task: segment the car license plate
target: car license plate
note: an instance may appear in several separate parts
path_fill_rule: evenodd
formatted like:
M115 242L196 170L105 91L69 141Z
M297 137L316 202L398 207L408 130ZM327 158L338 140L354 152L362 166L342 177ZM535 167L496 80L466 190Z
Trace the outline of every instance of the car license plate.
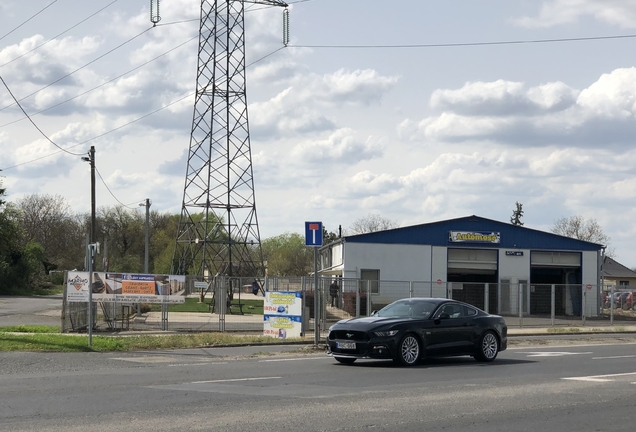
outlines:
M356 344L352 342L337 342L337 348L342 349L356 349Z

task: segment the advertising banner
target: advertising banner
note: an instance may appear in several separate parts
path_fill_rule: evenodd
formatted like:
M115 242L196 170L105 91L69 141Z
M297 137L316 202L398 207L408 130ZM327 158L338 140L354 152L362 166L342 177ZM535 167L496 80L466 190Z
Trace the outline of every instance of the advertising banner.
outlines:
M479 243L489 243L500 244L500 233L498 232L466 231L449 231L449 241L452 242Z
M89 274L86 272L68 272L67 281L67 302L89 302Z
M93 272L93 279L91 288L93 301L139 303L184 303L186 298L182 295L185 291L185 275L159 275L137 274ZM68 272L67 301L72 302L88 302L89 286L89 272Z
M302 326L302 300L300 292L268 292L266 294L264 304L264 335L279 338L296 338L301 336Z

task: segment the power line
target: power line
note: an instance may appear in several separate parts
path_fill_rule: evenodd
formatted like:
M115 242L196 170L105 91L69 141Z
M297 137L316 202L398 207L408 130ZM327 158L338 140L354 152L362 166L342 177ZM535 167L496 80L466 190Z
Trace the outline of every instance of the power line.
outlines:
M195 95L195 91L173 101L168 104L149 113L143 116L133 120L118 127L86 140L68 147L65 149L60 149L65 151L72 148L79 146L117 131L130 125L136 123L181 101ZM6 171L20 166L29 164L54 155L61 151L57 151L47 155L18 164L1 169ZM285 47L282 47L258 59L246 66L247 68L276 53Z
M101 59L146 33L154 27L150 27L133 37L129 39L112 49L92 60L86 64L63 76L51 83L20 99L19 98L19 103L55 84L79 71ZM0 112L16 104L12 103L2 108L0 108Z
M30 21L44 11L50 7L58 1L59 0L53 0L53 1L36 13L26 20L10 31L1 37L0 38L1 41L3 39Z
M18 106L36 129L40 132L40 134L56 147L65 152L71 155L76 156L82 156L82 154L78 154L70 152L64 148L60 146L49 138L37 125L26 112L16 98L2 77L0 75L0 80Z
M623 39L636 38L636 34L629 34L627 35L593 36L589 37L562 38L527 40L514 40L504 41L482 42L449 43L429 44L409 44L387 45L290 45L287 46L294 48L305 48L356 49L384 49L407 48L433 48L456 47L484 46L507 45L534 44L547 43L604 40Z
M96 171L100 179L110 194L118 203L124 207L134 210L136 208L134 208L122 203L113 193L109 187L106 183L98 169L95 166L95 171Z
M45 45L63 35L73 29L77 27L88 20L101 12L115 3L120 0L113 0L112 2L97 11L66 30L50 39L37 46L15 58L1 65L0 64L0 68L1 68L27 55Z
M139 65L132 69L109 80L101 84L75 96L65 100L34 113L31 116L39 115L40 114L62 105L78 98L92 92L125 76L145 66L170 53L198 38L198 35L159 55ZM23 121L26 118L22 118L0 125L1 128Z

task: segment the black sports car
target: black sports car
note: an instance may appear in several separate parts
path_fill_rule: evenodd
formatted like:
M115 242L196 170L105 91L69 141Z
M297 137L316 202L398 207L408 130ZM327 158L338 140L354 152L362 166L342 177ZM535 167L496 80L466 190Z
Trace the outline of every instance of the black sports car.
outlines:
M496 315L491 315L469 304L447 299L425 298L409 298L396 301L367 317L339 321L330 328L328 339L329 350L327 354L333 356L339 363L350 364L359 359L391 359L405 366L415 365L421 358L466 355L471 355L478 361L489 362L495 359L499 351L505 350L507 346L507 327L503 317Z

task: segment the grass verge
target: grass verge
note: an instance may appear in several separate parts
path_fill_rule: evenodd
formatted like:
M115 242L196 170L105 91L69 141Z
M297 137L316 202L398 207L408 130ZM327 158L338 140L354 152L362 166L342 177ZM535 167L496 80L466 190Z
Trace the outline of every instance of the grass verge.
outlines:
M0 331L0 351L30 351L53 352L99 352L189 348L240 345L271 344L288 344L294 342L303 341L303 339L277 339L260 335L247 336L224 333L200 333L180 335L163 335L159 336L149 335L127 336L92 336L92 347L88 346L88 335L42 333L15 333L4 327ZM312 342L305 340L308 344Z

